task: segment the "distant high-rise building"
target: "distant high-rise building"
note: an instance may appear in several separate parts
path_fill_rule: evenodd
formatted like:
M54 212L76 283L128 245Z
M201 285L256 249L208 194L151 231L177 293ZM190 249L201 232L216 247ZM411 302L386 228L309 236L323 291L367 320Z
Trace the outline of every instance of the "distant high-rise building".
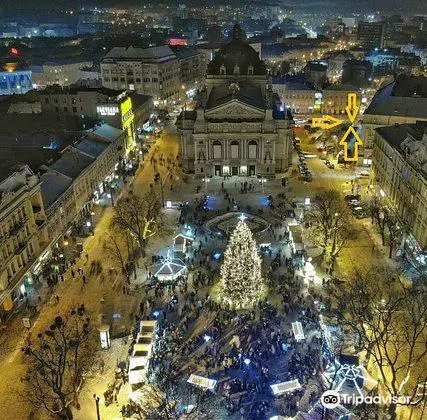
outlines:
M384 36L385 24L382 22L360 22L358 26L357 35L357 41L363 45L368 48L384 48Z

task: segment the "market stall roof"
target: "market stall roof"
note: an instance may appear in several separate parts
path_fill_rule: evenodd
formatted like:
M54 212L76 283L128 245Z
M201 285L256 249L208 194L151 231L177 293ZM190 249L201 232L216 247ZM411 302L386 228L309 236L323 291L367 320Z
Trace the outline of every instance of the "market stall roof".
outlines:
M184 262L180 259L171 257L168 249L168 254L166 258L158 263L154 264L150 267L150 271L152 272L154 276L161 280L165 281L172 280L181 275L186 271L186 266Z
M205 377L199 375L191 374L187 382L194 385L198 386L202 388L213 390L215 387L217 382L216 380Z
M270 385L275 396L280 395L287 392L291 392L297 389L301 388L301 384L300 384L298 379L294 379L292 380L271 385Z

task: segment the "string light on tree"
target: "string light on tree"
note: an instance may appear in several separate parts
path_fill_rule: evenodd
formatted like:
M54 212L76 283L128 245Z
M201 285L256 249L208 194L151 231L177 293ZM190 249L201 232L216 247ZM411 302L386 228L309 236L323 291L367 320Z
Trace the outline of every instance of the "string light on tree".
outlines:
M236 227L232 233L226 250L224 254L224 261L220 271L220 288L221 300L236 308L244 308L252 306L254 302L262 298L265 293L265 288L261 273L261 259L258 253L257 246L251 231L245 222L246 216L242 214Z

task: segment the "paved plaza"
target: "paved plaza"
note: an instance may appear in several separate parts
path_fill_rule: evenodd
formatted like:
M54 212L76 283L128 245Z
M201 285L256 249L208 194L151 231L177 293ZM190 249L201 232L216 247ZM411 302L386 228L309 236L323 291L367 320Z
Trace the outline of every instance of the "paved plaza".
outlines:
M154 174L158 172L168 181L163 186L164 201L172 203L172 208L164 208L164 230L149 242L146 259L139 260L130 290L123 289L123 284L103 256L103 245L112 215L108 202L99 203L94 216L94 234L83 239L83 252L73 266L67 269L53 289L42 282L35 293L36 311L31 318L33 330L40 329L59 312L73 304L84 303L100 321L111 325L113 347L100 353L100 360L83 384L78 403L72 405L75 419L88 420L96 419L94 394L101 396L100 413L102 419L120 419L128 404L131 387L126 381L114 392L116 396L111 404L105 404L104 392L123 372L117 366L127 362L140 319L154 319L158 320L157 340L149 380L164 387L166 381L181 393L182 400L187 399L189 405L199 390L186 382L192 373L216 380L215 393L208 392L201 409L213 413L215 419L263 419L273 415L294 416L298 410L308 411L318 399L321 388L319 375L326 363L320 331L319 318L322 296L322 282L315 284L308 282L303 263L293 257L287 223L298 223L298 216L304 211L306 198L314 199L319 191L330 188L343 192L355 177L349 169L330 170L318 158L307 160L314 177L311 183L303 182L292 172L265 181L255 177L212 177L207 181L183 174L177 164L178 139L173 130L166 132L150 150L132 181L120 188L117 196L130 190L138 196L152 188L161 193L159 185L154 182ZM253 233L255 238L261 245L262 272L269 291L265 300L244 311L222 311L213 296L229 233L220 222L212 225L217 229L207 228L208 221L224 213L229 213L233 219L244 213L251 224L251 215L265 221L260 232ZM28 336L20 318L28 313L22 307L4 328L1 346L1 361L5 367L0 384L1 399L0 411L5 414L14 405L13 418L43 418L44 413L34 411L23 398L17 408L16 399L23 386L17 379L26 371L19 348ZM363 260L367 264L395 264L386 258L387 250L383 247L368 220L355 221L356 233L338 257L335 275L344 277ZM151 276L152 258L165 259L172 248L174 236L188 228L194 233L192 244L183 259L187 268L186 273L167 284ZM301 389L275 397L270 385L298 379ZM300 321L306 338L301 341L295 340L291 324ZM323 266L314 264L317 278L327 277ZM89 280L85 282L71 272L80 267ZM315 260L318 250L307 242L307 253ZM279 206L296 210L292 216L285 216ZM96 262L102 265L101 273L90 271ZM362 180L362 194L366 195L367 180ZM286 186L281 185L283 176L287 178ZM14 389L9 393L11 382Z

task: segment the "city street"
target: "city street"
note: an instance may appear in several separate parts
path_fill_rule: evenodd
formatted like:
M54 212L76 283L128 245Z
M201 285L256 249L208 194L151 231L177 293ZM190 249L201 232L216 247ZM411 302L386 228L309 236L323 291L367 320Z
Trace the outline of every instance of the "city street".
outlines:
M122 283L107 275L108 263L103 256L103 244L112 215L112 208L107 208L95 228L94 235L86 238L81 259L76 265L88 273L92 261L98 260L102 262L105 275L91 276L83 287L80 277L72 278L69 269L66 275L64 281L57 284L54 294L59 296L58 304L52 295L47 295L48 300L39 308L39 312L31 329L31 334L46 327L46 323L50 321L58 314L72 306L83 303L88 310L104 322L111 322L113 314L120 314L120 318L115 318L113 327L115 331L131 332L133 318L132 314L136 313L140 299L137 295L132 296L122 293ZM0 362L3 367L0 383L0 411L4 420L35 418L34 409L18 394L23 391L19 377L25 374L25 369L20 348L27 336L27 332L24 327L20 317L14 317L11 322L3 327L0 346ZM138 171L133 182L128 188L132 187L137 195L149 190L149 184L153 182L154 171L149 161L152 156L157 157L161 156L175 160L178 152L178 141L177 136L173 130L161 136L145 158L145 162ZM177 213L171 213L164 232L150 243L148 253L154 253L164 245L164 240L169 240L174 228L173 218L177 217ZM174 199L186 194L186 184L182 184L181 178L176 174L174 182L178 189L172 193ZM82 419L88 419L86 409ZM170 182L166 183L165 190L169 189ZM166 171L160 166L160 172ZM42 417L46 415L45 411L41 413ZM11 413L9 418L7 413Z

